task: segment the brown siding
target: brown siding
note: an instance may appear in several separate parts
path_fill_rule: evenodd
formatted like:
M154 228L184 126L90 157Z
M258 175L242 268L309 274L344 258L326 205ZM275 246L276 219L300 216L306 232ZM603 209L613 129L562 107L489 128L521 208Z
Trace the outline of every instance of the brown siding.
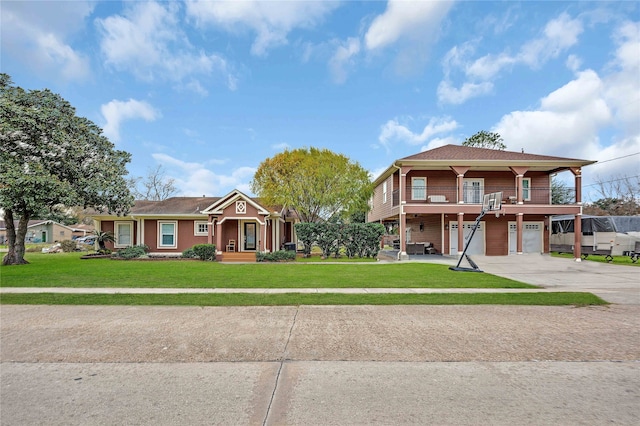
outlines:
M515 220L515 216L509 219L509 216L501 216L497 218L493 215L489 214L482 219L485 223L485 242L486 246L485 253L488 256L497 256L508 255L508 220Z
M407 218L407 226L411 228L411 240L414 242L431 242L438 253L442 253L441 234L442 234L441 221L441 215L418 215L418 217ZM420 224L423 224L423 230L420 232Z
M144 242L149 248L151 252L157 251L157 220L144 220Z
M194 236L194 220L177 220L177 248L173 249L162 248L158 248L158 220L145 220L144 225L144 242L149 248L150 252L177 253L181 252L191 247L196 244L207 244L207 236ZM165 219L168 221L172 221L172 219Z
M222 232L222 241L226 249L226 246L231 239L235 240L236 244L236 252L241 248L240 242L238 239L238 220L228 220L223 223Z
M368 221L370 222L382 220L391 216L392 214L393 191L399 187L393 184L394 178L397 174L395 174L388 177L385 181L387 184L387 199L386 203L384 202L383 191L383 183L380 183L374 190L372 208L368 215Z
M109 232L113 234L115 229L114 221L102 221L100 224L100 230L103 232ZM114 250L114 244L110 242L106 242L106 248L110 250Z
M173 251L181 252L197 244L207 244L207 236L194 236L194 220L178 220L178 247Z

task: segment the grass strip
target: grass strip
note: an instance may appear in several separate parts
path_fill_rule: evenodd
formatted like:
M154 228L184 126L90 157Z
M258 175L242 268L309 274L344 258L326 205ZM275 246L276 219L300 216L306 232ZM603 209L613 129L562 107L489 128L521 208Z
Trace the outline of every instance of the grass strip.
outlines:
M608 304L609 303L591 293L577 292L555 292L551 293L503 293L487 294L483 293L469 294L364 294L303 294L295 293L273 294L241 294L237 293L217 294L62 294L58 293L12 294L1 294L0 304L55 305L130 305L195 306L281 306L314 305L485 305L534 305L555 306L568 305L579 306Z
M633 260L630 256L613 256L613 259L611 261L607 260L606 255L589 254L586 259L582 260L589 261L621 265L629 266L633 266L640 267L640 260L636 260L634 263ZM570 259L574 259L574 255L571 253L561 253L553 252L550 254L554 257Z

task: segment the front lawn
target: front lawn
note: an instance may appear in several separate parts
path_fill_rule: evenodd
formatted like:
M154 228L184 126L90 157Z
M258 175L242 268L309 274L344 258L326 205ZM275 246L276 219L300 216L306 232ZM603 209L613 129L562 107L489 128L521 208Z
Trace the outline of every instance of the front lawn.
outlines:
M32 264L0 267L0 287L90 287L161 288L536 288L530 285L485 273L469 272L456 272L449 270L447 265L422 263L354 263L332 264L285 263L227 264L190 260L128 261L105 259L80 260L80 253L62 253L52 254L30 253L25 257Z

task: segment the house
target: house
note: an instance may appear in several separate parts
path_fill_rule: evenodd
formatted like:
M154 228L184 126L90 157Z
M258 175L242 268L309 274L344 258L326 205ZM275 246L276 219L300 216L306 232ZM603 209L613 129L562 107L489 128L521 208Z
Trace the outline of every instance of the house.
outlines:
M67 226L51 220L30 220L27 226L27 230L25 238L25 242L30 243L52 243L67 240L71 240L86 235L92 231L94 227L80 224ZM0 220L0 244L4 244L7 241L5 221ZM18 228L18 221L15 221L15 227Z
M130 246L146 244L152 254L176 255L196 244L216 244L218 259L227 261L240 260L255 260L255 253L259 251L269 252L280 250L287 243L295 241L294 224L297 218L289 209L268 207L262 204L259 199L249 197L237 189L222 197L175 197L160 201L136 201L128 215L119 217L113 215L97 213L92 215L97 230L114 233L115 243L107 245L111 249L116 250Z
M447 145L396 160L374 181L374 193L367 221L384 223L388 229L396 229L399 242L399 258L406 258L407 253L415 254L427 247L438 253L460 256L476 219L481 214L484 194L501 192L501 210L483 216L466 254L504 255L528 253L549 253L550 216L560 214L578 217L582 211L581 188L581 168L596 161L592 161L455 145ZM574 177L573 200L567 205L552 204L551 182L554 175L564 171L570 171ZM576 242L574 256L580 259L580 241Z

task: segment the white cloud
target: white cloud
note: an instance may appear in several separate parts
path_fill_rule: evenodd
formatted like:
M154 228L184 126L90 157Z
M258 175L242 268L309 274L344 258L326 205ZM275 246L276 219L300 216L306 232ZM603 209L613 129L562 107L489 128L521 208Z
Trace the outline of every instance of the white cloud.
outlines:
M469 82L465 82L462 87L458 88L453 87L449 81L444 80L438 85L437 93L439 101L449 104L461 104L467 101L468 99L490 93L493 89L493 83L487 82L475 83Z
M127 7L123 15L115 15L96 21L102 35L101 48L106 64L120 71L129 71L139 79L145 81L165 80L176 82L184 88L203 95L208 92L196 76L204 78L216 73L220 75L230 90L235 90L237 86L237 79L230 70L230 66L224 58L218 55L195 50L180 27L179 18L179 4L170 2L166 3L146 2L136 3Z
M458 122L449 118L431 118L427 124L420 133L414 133L406 126L402 124L396 119L390 120L381 127L381 132L378 139L381 145L388 149L391 143L397 142L404 143L411 145L419 145L425 143L428 139L437 134L450 132L458 127Z
M290 150L291 148L291 146L287 143L283 143L285 142L277 144L271 146L272 149L279 151Z
M427 1L411 2L399 0L389 0L385 12L374 19L365 36L366 49L373 50L386 47L404 38L425 43L430 41L423 39L425 35L433 32L433 28L438 28L441 21L446 15L453 3L444 1Z
M88 57L72 47L66 40L84 27L87 18L92 12L95 6L93 2L77 1L79 2L3 2L0 17L0 22L2 27L1 48L3 55L7 53L17 58L30 69L42 76L54 76L66 81L76 81L90 79L90 65Z
M575 79L541 99L538 109L527 111L516 111L504 116L496 126L494 130L501 134L510 150L523 149L527 152L601 161L583 169L583 186L585 190L585 201L593 201L599 198L595 190L594 181L636 176L640 175L640 163L638 155L640 151L640 102L636 94L640 93L640 56L637 51L640 44L640 23L627 22L618 26L613 36L617 46L614 59L606 66L602 76L591 70L577 71Z
M526 152L532 152L569 157L576 153L595 154L599 143L598 130L604 126L611 124L612 118L611 112L603 98L603 84L598 75L592 70L586 70L578 74L576 79L553 92L541 100L539 109L532 111L515 111L503 117L496 127L496 131L502 135L509 150L519 150L524 148Z
M354 67L355 63L353 58L360 52L360 40L357 38L348 38L345 42L341 43L337 48L333 56L329 62L329 66L334 82L339 83L344 83L346 80L350 69Z
M153 121L161 116L160 112L155 109L147 102L130 99L126 101L113 100L108 103L101 106L101 111L106 123L103 128L103 132L112 142L120 142L120 126L123 121L135 119L142 119L146 121Z
M566 13L562 13L559 17L548 22L544 30L543 36L524 45L517 56L517 60L530 66L533 68L537 68L550 59L556 57L561 53L578 42L578 37L583 31L583 27L582 22L578 19L573 19Z
M201 28L210 25L217 27L221 27L227 31L236 33L243 29L249 29L257 34L251 48L252 54L259 56L267 55L268 50L288 43L287 37L290 32L299 28L311 28L318 24L325 16L338 7L340 3L321 1L296 1L275 3L271 2L254 0L221 2L204 0L192 0L187 2L187 15L194 19Z
M605 98L615 112L616 123L624 130L626 137L632 137L640 135L640 101L638 97L640 90L640 53L640 22L627 22L620 26L613 36L618 45L615 53L615 57L608 67L611 73L604 78L605 88Z
M495 54L487 54L472 61L468 58L474 54L477 41L468 42L460 46L453 47L444 58L443 67L445 76L438 89L438 102L457 104L462 103L471 98L487 94L493 86L491 80L496 79L505 68L511 68L517 65L526 65L535 70L551 59L557 57L578 42L578 38L583 30L583 25L580 19L572 19L567 13L563 13L547 23L540 37L525 43L515 55L511 54L506 51ZM462 70L467 80L462 85L459 89L454 87L450 77L452 70L456 68ZM575 70L580 66L576 57L566 63Z
M186 162L161 153L155 153L151 155L156 161L166 167L168 176L175 179L175 183L180 192L184 196L220 196L229 192L234 189L238 189L250 195L250 182L257 169L250 167L240 167L233 170L230 175L224 175L218 174L206 167L204 163L192 162Z

